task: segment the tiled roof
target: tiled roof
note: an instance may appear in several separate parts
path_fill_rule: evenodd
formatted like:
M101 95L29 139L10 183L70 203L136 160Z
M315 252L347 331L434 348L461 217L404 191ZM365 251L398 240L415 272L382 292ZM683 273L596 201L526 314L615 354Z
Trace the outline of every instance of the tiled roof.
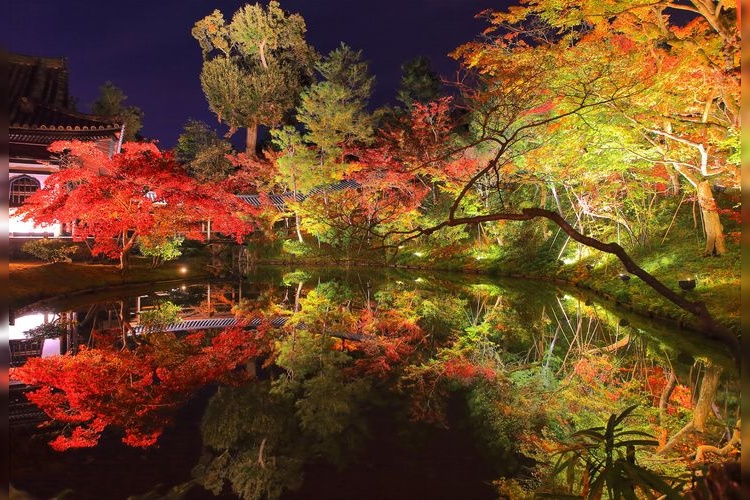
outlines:
M308 193L308 197L311 194L318 194L326 192L335 192L340 191L346 189L356 189L360 187L360 186L356 181L352 180L343 180L336 183L331 184L314 188Z
M263 203L263 198L267 198L279 211L284 211L286 208L286 201L294 199L301 202L305 197L299 193L287 192L282 194L267 194L262 196L257 194L251 195L238 195L239 198L254 207L260 207Z
M314 188L306 195L300 193L286 192L281 194L253 195L238 195L238 197L247 203L255 207L260 207L263 203L263 197L267 197L274 206L280 211L286 211L286 200L296 199L298 202L313 194L319 194L327 192L335 192L347 189L356 189L361 186L355 181L351 180L343 180L338 182Z
M74 132L53 130L29 132L17 129L10 129L8 149L10 159L14 163L30 163L57 164L59 160L59 155L51 153L48 148L51 143L58 140L77 140L94 142L97 148L106 154L112 154L115 146L115 138L111 132L103 131Z
M85 114L59 108L52 107L42 103L35 102L23 96L20 101L11 104L9 125L12 130L16 130L20 133L28 130L84 132L92 131L109 132L117 132L122 127L114 119Z
M39 129L9 128L9 139L10 143L26 144L30 145L35 144L46 146L57 140L75 140L90 141L104 139L113 137L113 131L119 131L119 128L111 128L104 129L92 129L86 130L70 128L50 129L43 128Z
M69 107L67 59L63 58L49 58L28 56L10 53L9 58L8 78L9 92L9 99L11 103L20 101L23 96L57 107L65 108Z
M9 54L9 124L11 139L19 141L25 140L20 134L32 131L43 131L42 136L51 131L72 133L98 131L109 137L121 129L115 119L81 113L69 109L68 80L67 60L63 58L48 58L27 56L18 54Z

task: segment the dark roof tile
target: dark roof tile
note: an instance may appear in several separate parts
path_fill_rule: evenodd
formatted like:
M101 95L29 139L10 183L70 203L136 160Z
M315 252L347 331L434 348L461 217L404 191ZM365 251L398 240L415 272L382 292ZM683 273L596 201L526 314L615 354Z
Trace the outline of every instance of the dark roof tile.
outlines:
M69 107L67 59L62 58L36 57L10 53L8 58L9 66L8 71L9 99L12 104L24 97L53 106L65 108Z
M49 58L28 56L17 54L9 54L9 123L11 135L17 129L61 130L74 132L95 130L106 131L111 135L120 130L120 126L115 119L81 113L69 109L68 71L66 58Z

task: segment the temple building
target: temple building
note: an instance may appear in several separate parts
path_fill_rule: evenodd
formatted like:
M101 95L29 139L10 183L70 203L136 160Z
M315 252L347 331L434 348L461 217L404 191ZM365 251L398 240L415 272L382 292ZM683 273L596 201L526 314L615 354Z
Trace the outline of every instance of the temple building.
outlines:
M38 226L14 216L16 210L30 195L43 186L47 177L59 169L59 159L47 150L50 144L59 140L95 141L97 146L111 155L119 151L125 126L114 119L77 112L73 107L69 92L67 59L63 58L36 57L9 53L9 148L9 238L22 238L65 235L65 228L58 226Z

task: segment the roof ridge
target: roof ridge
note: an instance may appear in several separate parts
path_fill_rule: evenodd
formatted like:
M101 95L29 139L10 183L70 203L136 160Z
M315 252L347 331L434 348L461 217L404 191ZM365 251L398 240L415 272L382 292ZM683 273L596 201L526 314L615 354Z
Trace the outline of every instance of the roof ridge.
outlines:
M63 113L73 117L88 119L92 121L99 121L110 124L119 126L123 124L117 122L115 117L109 117L102 115L87 113L64 107L56 106L52 106L48 104L42 103L40 104L54 111Z
M36 56L33 55L10 52L8 54L8 62L12 64L36 64L41 62L48 66L51 66L56 63L62 68L67 69L67 57Z
M116 130L120 129L122 125L116 118L90 114L85 113L64 107L51 105L37 99L27 98L33 105L35 110L28 113L14 113L13 119L9 124L11 128L33 129L40 130L96 130L111 129ZM72 124L24 124L18 119L25 114L31 114L38 113L37 108L41 108L54 114L77 120L82 123Z

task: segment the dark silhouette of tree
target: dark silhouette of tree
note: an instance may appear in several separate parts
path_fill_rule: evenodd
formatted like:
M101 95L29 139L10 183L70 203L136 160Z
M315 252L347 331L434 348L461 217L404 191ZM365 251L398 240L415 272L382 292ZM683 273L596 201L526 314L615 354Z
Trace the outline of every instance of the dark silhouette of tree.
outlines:
M232 147L229 142L220 138L214 129L204 122L198 120L190 119L184 127L183 132L179 137L174 151L176 160L184 165L189 174L199 181L216 181L225 179L234 171L234 167L227 157L232 151Z
M414 102L426 104L441 97L441 79L432 67L429 57L420 56L406 62L401 66L402 76L399 89L397 92L397 98L409 111L412 107Z
M125 133L122 140L126 142L142 140L142 136L139 133L143 126L142 122L144 115L143 111L139 107L133 106L127 106L123 103L128 99L122 90L117 87L111 82L107 81L104 85L100 87L100 94L98 98L92 105L91 112L97 115L114 118L121 122L124 126Z

